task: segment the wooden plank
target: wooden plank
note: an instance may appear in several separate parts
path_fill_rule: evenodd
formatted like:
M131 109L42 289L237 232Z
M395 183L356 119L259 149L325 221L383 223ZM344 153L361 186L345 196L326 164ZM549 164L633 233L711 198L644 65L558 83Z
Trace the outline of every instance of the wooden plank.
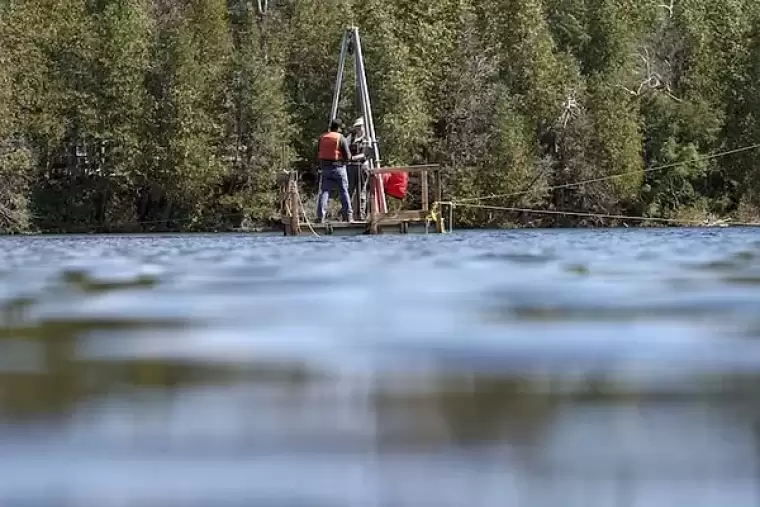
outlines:
M321 224L312 224L313 229L324 229L328 227L328 226L334 229L337 228L365 228L368 222L345 222L338 221Z
M290 178L288 186L289 186L289 200L290 222L289 227L291 235L300 235L300 230L299 216L300 214L300 200L298 193L297 176L295 172L292 172Z
M430 170L441 170L440 165L436 164L430 164L426 165L409 166L389 167L384 167L371 170L372 174L382 174L402 172L413 173L418 173Z
M429 200L428 177L428 171L421 171L421 207L423 211L429 211Z
M427 212L416 210L406 210L400 212L385 214L378 214L377 222L386 225L397 225L403 222L424 222L427 217ZM312 229L319 230L330 227L334 229L344 228L348 229L353 228L366 228L372 221L361 221L351 222L335 221L324 223L310 223ZM283 224L289 224L289 219L283 219ZM302 224L301 227L307 226L307 224Z
M423 210L401 210L403 211L394 212L383 215L379 215L381 220L396 220L417 221L421 221L425 220L428 215L428 212Z
M437 212L436 231L438 233L445 233L446 231L444 216L444 209L442 203L442 189L443 183L441 174L439 170L435 175L434 186L434 197L437 208Z
M435 176L435 181L434 183L435 187L434 191L435 195L435 202L442 203L442 175L440 171L436 171Z
M377 183L377 179L371 176L370 177L369 193L370 203L369 228L370 234L377 234L377 224L378 218L379 204L377 201L377 194L376 189Z
M361 235L369 233L374 234L413 234L433 232L444 232L437 227L429 227L425 220L410 220L394 218L384 218L377 221L374 225L375 229L374 232L370 231L370 222L335 222L323 224L312 224L310 229L320 236L352 236ZM289 226L288 221L283 221L283 226L288 229Z

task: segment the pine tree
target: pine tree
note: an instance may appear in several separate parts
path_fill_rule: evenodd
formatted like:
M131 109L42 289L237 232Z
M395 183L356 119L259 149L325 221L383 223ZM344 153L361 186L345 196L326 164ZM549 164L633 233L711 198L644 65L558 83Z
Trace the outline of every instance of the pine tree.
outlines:
M205 220L215 220L214 216L207 216L206 211L218 199L217 188L227 170L223 158L225 150L227 108L229 93L228 70L231 63L231 42L227 28L226 3L222 0L193 0L184 6L170 5L159 14L156 38L153 48L153 68L150 81L152 111L146 144L148 148L144 162L148 176L144 189L141 213L143 219L148 218L151 203L159 206L161 218L170 223L171 218L184 218L184 228L202 227Z
M93 156L98 164L96 180L99 188L99 223L110 224L133 223L136 217L133 198L135 186L146 179L140 155L149 97L143 83L150 66L150 48L151 28L149 4L146 0L127 0L123 2L105 2L101 10L93 12L93 23L97 39L96 55L92 71L96 81L97 119L95 128L91 135L95 150Z
M264 20L260 18L247 1L240 1L235 4L231 21L236 48L232 70L232 103L230 119L234 167L226 190L228 195L225 202L243 211L247 219L256 222L269 219L276 209L275 184L277 171L289 169L294 160L293 138L295 131L287 105L283 80L284 74L277 62L279 55L271 54ZM281 25L276 21L268 26L277 33Z

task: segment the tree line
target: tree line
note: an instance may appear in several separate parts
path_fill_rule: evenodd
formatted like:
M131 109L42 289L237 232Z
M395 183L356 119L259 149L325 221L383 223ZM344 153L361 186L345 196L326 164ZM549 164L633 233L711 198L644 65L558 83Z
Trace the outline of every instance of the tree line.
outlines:
M755 149L711 159L707 155L760 143L760 2L749 0L567 0L270 0L264 12L253 0L0 0L0 229L9 232L173 229L184 230L222 230L271 221L278 213L276 178L280 170L296 168L303 172L307 192L314 189L312 174L317 138L327 125L340 41L347 24L360 27L382 156L386 164L440 163L446 168L445 195L462 198L504 193L490 205L690 219L715 215L751 219L760 205L760 176ZM496 226L519 222L537 223L537 217L458 207L459 225ZM344 121L350 122L358 110L348 79L341 109ZM645 167L666 166L661 171L644 171ZM571 219L553 216L551 224Z

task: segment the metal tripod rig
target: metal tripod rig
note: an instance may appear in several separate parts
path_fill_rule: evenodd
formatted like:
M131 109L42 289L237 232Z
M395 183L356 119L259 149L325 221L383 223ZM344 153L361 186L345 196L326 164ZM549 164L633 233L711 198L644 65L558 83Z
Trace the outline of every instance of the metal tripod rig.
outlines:
M356 89L364 121L365 134L369 140L371 148L371 155L368 160L373 191L369 197L373 205L372 213L387 213L387 205L383 185L383 181L381 177L372 173L373 170L380 167L380 158L379 147L376 135L365 71L363 54L358 27L348 27L342 39L338 69L329 121L337 118L339 104L345 69L346 59L349 54L353 52L356 78Z

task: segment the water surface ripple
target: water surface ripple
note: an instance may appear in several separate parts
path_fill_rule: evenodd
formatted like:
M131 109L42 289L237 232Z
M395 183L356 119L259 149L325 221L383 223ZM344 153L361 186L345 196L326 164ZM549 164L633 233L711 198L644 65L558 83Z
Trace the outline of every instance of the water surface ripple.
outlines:
M435 235L334 238L231 235L54 236L0 238L0 506L156 505L371 506L727 506L760 505L760 411L756 407L760 386L760 233L756 229L604 229L596 230L523 230Z

